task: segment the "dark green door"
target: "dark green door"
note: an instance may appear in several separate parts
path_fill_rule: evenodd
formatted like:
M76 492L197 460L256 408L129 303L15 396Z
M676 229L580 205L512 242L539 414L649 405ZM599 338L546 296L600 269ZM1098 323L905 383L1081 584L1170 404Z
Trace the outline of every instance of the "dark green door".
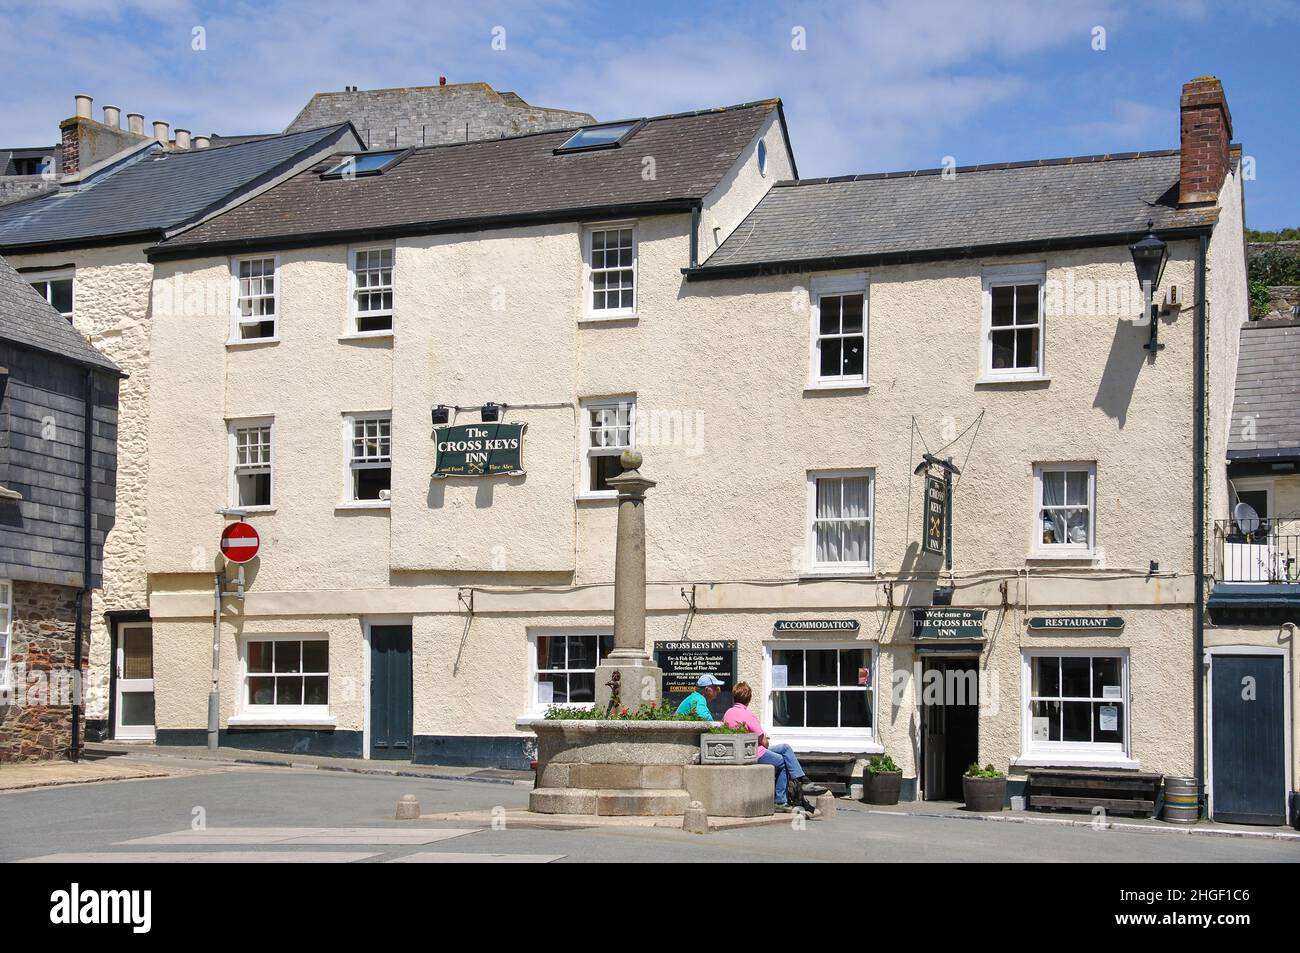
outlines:
M371 730L370 757L377 759L411 760L412 755L412 630L410 625L375 625L371 627L370 724Z
M1212 765L1213 819L1217 821L1268 825L1285 823L1287 791L1286 770L1284 659L1281 655L1232 655L1216 654L1212 656Z

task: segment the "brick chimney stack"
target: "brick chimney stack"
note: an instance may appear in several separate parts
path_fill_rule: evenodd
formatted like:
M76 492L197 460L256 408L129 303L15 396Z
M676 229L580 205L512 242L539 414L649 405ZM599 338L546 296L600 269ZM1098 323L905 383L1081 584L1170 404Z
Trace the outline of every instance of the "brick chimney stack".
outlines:
M1181 205L1215 202L1231 164L1230 146L1232 138L1232 122L1221 82L1213 76L1200 76L1183 85L1180 107L1180 188L1179 201Z

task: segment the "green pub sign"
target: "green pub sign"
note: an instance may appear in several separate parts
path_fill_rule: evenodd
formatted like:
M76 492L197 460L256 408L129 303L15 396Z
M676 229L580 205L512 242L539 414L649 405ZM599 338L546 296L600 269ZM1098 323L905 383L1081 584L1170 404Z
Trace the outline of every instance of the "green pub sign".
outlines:
M520 475L524 473L522 462L522 443L525 423L479 423L447 426L435 429L436 449L435 477L464 476L470 477Z
M944 554L947 502L946 486L942 479L928 474L925 479L924 519L925 523L923 530L923 551L940 555Z

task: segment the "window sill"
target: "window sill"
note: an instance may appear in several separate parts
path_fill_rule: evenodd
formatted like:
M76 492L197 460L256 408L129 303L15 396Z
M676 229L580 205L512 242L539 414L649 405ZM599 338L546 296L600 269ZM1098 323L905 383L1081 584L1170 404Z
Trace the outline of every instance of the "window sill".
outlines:
M975 386L984 386L1005 384L1042 383L1049 383L1052 375L1034 373L1032 374L1008 374L1004 375L982 374L975 382Z
M1013 768L1112 768L1118 770L1140 770L1141 765L1139 761L1124 756L1088 755L1056 755L1032 754L1011 759L1008 765Z
M860 391L865 392L869 390L871 385L869 381L824 382L810 382L803 387L805 393L809 392Z
M276 513L277 509L274 505L269 506L233 506L228 508L232 513L237 512L243 515L250 515Z
M260 345L270 345L280 343L280 338L276 337L251 339L229 339L226 343L227 348L250 347Z
M605 502L617 502L618 498L617 492L598 494L592 493L584 494L580 494L575 497L575 502L579 504L593 504Z
M1026 556L1026 562L1050 562L1067 561L1076 563L1085 562L1098 564L1104 561L1104 552L1100 550L1092 551L1065 551L1057 553L1049 551L1039 550L1033 552Z
M864 755L881 754L885 752L884 746L870 735L859 731L830 729L816 734L802 735L790 730L783 731L778 728L764 728L772 744L787 744L797 752L815 752L838 753L844 752Z
M596 314L590 313L582 315L578 320L578 324L600 324L635 321L638 317L637 312L633 311L617 312L606 314Z
M340 335L338 339L341 342L360 340L392 339L395 336L393 330L389 330L362 332L350 332Z
M862 578L875 576L876 572L873 567L830 568L819 568L807 569L800 573L798 578L804 579Z
M378 510L387 511L391 509L391 501L347 501L336 504L335 510Z
M227 721L229 727L267 727L271 728L282 727L332 728L337 727L337 717L321 717L267 716L243 714L230 717Z

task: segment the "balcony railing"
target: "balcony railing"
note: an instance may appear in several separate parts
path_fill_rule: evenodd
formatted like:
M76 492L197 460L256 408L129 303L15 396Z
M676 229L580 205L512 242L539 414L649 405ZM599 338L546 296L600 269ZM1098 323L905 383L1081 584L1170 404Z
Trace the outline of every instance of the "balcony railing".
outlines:
M1216 536L1218 552L1216 579L1220 582L1300 585L1300 513L1274 519L1230 520L1216 520Z

